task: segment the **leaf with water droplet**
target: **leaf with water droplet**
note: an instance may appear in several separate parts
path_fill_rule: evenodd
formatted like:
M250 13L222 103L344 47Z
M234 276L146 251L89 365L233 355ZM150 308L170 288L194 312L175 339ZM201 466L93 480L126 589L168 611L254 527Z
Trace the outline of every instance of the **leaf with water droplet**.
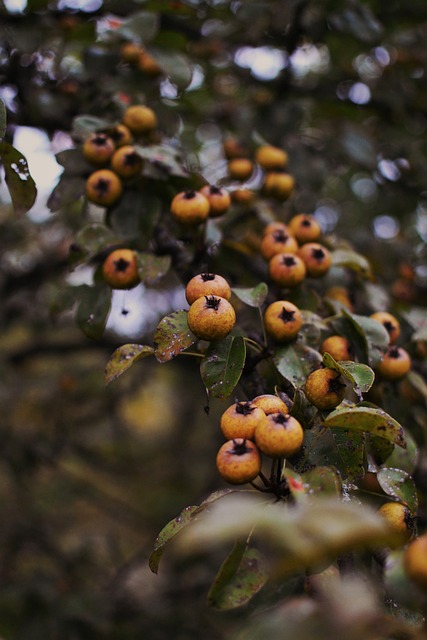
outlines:
M210 589L208 596L208 605L218 610L230 610L245 605L264 585L268 578L267 563L261 554L257 549L249 547L245 540L237 539L232 550L224 561Z
M15 212L21 214L27 212L34 204L37 194L37 189L29 170L26 158L14 147L10 144L5 142L0 142L0 157L2 160L5 173L5 181L9 190Z
M235 295L246 304L253 307L260 307L264 302L267 296L268 292L268 286L262 282L255 286L256 287L248 288L233 287L232 290Z
M323 355L323 364L327 367L337 371L352 383L354 389L361 399L361 393L366 393L371 387L375 379L374 371L368 366L362 363L356 363L352 361L341 361L337 362L328 352Z
M113 353L106 367L104 379L106 385L107 385L120 376L137 361L154 353L153 347L147 345L133 344L125 344L116 349Z
M332 466L318 466L302 474L303 480L307 487L307 489L310 494L317 493L324 495L332 494L330 495L340 496L342 493L342 483L340 475L336 468Z
M340 409L337 409L329 414L324 421L324 426L332 428L342 428L351 430L368 432L381 437L401 447L406 448L406 444L405 440L403 427L393 418L383 410L364 406L357 406Z
M197 338L189 329L187 321L187 311L183 310L178 310L166 316L161 320L156 329L154 334L155 356L158 361L163 363L169 361L196 342Z
M416 513L418 506L418 499L416 486L412 478L407 472L400 469L385 467L387 468L381 468L377 473L377 478L380 485L386 494L395 498L407 506L412 513Z
M177 535L179 533L192 522L194 518L194 514L201 509L197 506L189 506L181 511L180 515L169 522L160 532L155 542L153 551L149 558L149 567L153 573L158 573L158 571L160 560L166 547Z
M211 344L200 367L201 377L205 386L213 397L222 398L228 397L232 392L240 379L245 362L246 354L246 345L242 336L227 336L225 339Z

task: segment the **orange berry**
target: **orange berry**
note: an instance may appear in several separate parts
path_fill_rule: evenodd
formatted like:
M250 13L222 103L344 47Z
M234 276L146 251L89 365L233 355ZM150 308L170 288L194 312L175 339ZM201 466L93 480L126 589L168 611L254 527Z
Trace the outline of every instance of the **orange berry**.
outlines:
M345 385L342 381L340 373L330 368L322 368L316 370L309 375L305 384L305 393L310 403L321 410L332 410L342 402L345 394Z
M208 199L201 193L193 190L188 190L176 194L171 202L170 211L173 217L180 223L188 225L198 224L206 220L209 214L210 207Z
M291 340L296 337L302 325L302 316L298 307L289 301L281 300L270 304L265 311L264 316L264 322L266 331L272 338L278 342L286 342Z
M227 440L231 440L237 438L243 438L253 440L255 430L259 424L266 421L266 415L263 410L256 406L250 401L239 401L226 409L222 415L220 421L220 426L222 433Z
M196 275L190 279L186 287L185 293L187 301L190 305L200 297L210 295L219 296L229 301L231 297L231 289L229 283L220 275L207 272Z
M317 241L321 234L321 230L320 226L316 220L312 215L302 213L292 217L288 224L290 230L301 245L307 242Z
M401 347L392 344L387 350L382 360L375 367L376 371L386 380L393 381L401 379L408 373L411 368L411 359L407 351Z
M276 395L272 394L262 394L256 397L250 402L254 405L258 407L263 410L266 415L274 413L281 413L288 414L289 412L288 407L284 401Z
M130 130L133 134L143 134L153 131L157 126L157 117L154 111L149 107L142 105L134 105L127 108L123 116L123 122Z
M108 169L102 169L92 173L88 178L86 182L86 196L89 201L95 204L108 207L115 203L121 196L123 189L121 180L117 174Z
M265 260L270 260L275 254L282 253L289 253L296 254L298 250L298 243L292 235L283 229L277 228L277 229L265 234L261 240L260 249L261 254Z
M82 148L82 152L85 159L90 163L96 165L104 165L108 163L116 148L113 140L105 133L93 133L84 140Z
M333 335L326 338L322 343L320 349L321 353L323 354L327 352L337 361L352 360L352 355L351 346L347 338L343 337L339 335Z
M279 413L268 414L266 421L259 424L255 431L255 442L262 453L274 458L288 458L295 454L301 447L304 436L303 428L297 419L287 414Z
M297 254L302 258L306 265L308 275L312 277L320 277L329 271L332 261L331 255L327 248L318 243L313 242L309 242L300 247Z
M117 147L121 147L125 145L129 145L133 142L133 138L132 134L130 130L126 125L120 123L108 130L108 134L112 139Z
M306 273L306 266L302 259L291 253L280 253L273 256L269 262L268 268L270 277L275 283L282 287L294 287L300 284L305 279Z
M140 281L138 270L138 265L135 252L129 249L117 249L110 253L105 260L102 266L102 273L105 282L115 289L130 289L136 286Z
M143 160L132 145L125 145L116 150L111 159L111 168L121 177L126 178L130 178L140 174L143 166Z
M189 328L198 338L210 341L223 339L228 335L233 328L236 321L236 315L233 307L226 299L218 296L211 295L200 297L191 304L187 318Z
M243 181L248 179L252 174L254 167L253 163L250 159L246 158L234 158L228 161L228 170L229 176L233 179Z
M256 150L255 159L260 166L265 170L270 171L279 169L284 169L288 162L288 154L283 150L277 147L270 145L262 145Z
M398 320L391 314L385 311L379 311L374 313L370 317L375 320L376 320L382 324L387 331L389 335L390 340L390 344L395 344L400 335L400 324Z
M231 484L242 484L253 481L259 474L261 470L261 457L258 449L254 443L243 438L238 438L225 442L219 450L216 457L216 466L222 478Z
M418 587L424 590L427 590L427 534L423 534L418 538L410 543L405 550L403 563L406 574L410 580L414 582Z
M210 205L209 217L214 218L221 216L230 208L231 202L231 197L227 190L221 187L210 185L206 185L199 190L208 200Z
M414 518L408 508L403 504L399 502L387 502L379 507L378 512L386 521L390 529L397 534L400 544L397 542L396 546L402 545L409 541L414 536Z
M271 171L266 174L264 180L263 189L266 195L280 201L286 201L292 194L295 187L295 178L291 175L287 173L275 171Z

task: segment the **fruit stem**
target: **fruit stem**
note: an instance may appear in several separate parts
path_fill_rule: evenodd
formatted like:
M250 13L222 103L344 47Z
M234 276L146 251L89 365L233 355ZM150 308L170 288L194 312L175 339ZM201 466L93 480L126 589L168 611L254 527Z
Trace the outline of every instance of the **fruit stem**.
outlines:
M246 341L247 343L258 351L261 352L263 351L264 347L254 340L245 336L244 339L245 343Z

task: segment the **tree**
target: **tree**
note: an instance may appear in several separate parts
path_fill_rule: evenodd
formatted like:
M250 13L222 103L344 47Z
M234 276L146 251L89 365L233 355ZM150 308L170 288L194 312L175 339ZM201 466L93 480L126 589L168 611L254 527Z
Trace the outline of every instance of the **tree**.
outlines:
M1 154L7 191L2 190L1 228L3 458L0 469L4 518L1 571L8 588L0 599L0 630L3 637L102 638L166 637L323 638L425 638L425 566L415 561L426 535L426 451L425 206L424 202L426 7L416 0L404 6L354 0L311 1L64 3L30 2L17 11L9 3L2 7L2 73ZM64 172L42 204L24 155L16 148L15 135L25 125L47 132Z

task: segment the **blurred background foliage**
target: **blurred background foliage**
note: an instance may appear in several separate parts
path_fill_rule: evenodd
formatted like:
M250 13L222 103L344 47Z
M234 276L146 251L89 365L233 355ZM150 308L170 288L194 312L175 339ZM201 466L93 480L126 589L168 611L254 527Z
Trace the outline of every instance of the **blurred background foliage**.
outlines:
M422 0L380 2L355 0L224 1L32 0L0 3L0 95L7 108L6 140L26 154L38 188L37 201L26 215L16 215L3 180L0 190L0 323L1 421L0 498L3 514L0 536L0 637L21 639L146 638L151 640L236 637L249 611L216 614L205 606L206 592L221 558L215 555L203 563L175 558L155 577L146 565L157 531L186 505L195 503L220 486L213 461L220 442L218 417L228 402L213 400L209 417L205 411L206 397L197 367L185 358L161 367L146 359L105 390L102 373L114 347L155 326L160 316L183 304L183 283L172 282L147 291L146 305L159 308L159 314L136 328L132 294L116 295L104 339L95 342L81 335L67 306L67 286L86 282L84 269L69 270L69 250L87 215L80 196L83 178L78 173L57 192L55 201L47 199L61 170L52 157L74 146L78 137L73 119L82 114L118 120L128 100L147 103L156 111L164 136L183 151L190 168L213 183L227 176L222 140L234 135L252 151L262 139L288 150L297 188L293 200L274 209L314 213L328 234L347 240L369 258L378 277L369 290L375 305L391 308L418 329L416 347L423 358L427 335L425 325L427 206L426 182L427 128L427 4ZM142 44L166 72L159 77L123 59L123 42ZM246 263L238 267L234 252L220 254L239 286L253 285ZM418 415L417 444L425 447L425 398L412 387L410 400ZM259 232L259 218L244 214L238 227L246 234ZM427 464L419 470L420 502L425 505ZM45 147L44 155L32 157L25 137ZM390 405L406 417L405 399L390 398ZM312 637L308 621L299 627L301 638ZM337 594L331 596L332 607L340 608ZM266 633L261 619L258 634Z

